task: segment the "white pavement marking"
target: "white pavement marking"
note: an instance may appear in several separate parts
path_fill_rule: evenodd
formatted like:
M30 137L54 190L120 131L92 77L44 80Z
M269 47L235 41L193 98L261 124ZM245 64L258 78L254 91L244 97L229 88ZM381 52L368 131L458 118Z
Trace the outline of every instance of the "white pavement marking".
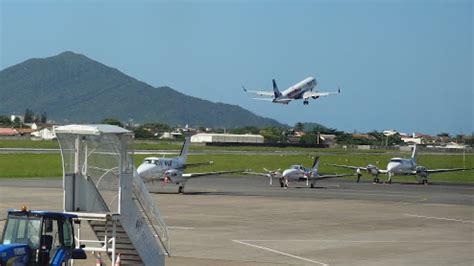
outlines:
M188 227L172 226L168 226L169 229L175 229L188 230L192 230L196 228L194 227Z
M316 239L310 239L302 240L298 239L278 240L272 240L268 239L266 240L238 240L244 242L314 242L337 243L411 243L415 244L438 243L471 243L474 241L466 240L438 240L416 241L393 240L338 240Z
M297 259L325 266L328 266L328 264L316 261L302 257L294 255L276 250L261 246L250 244L242 241L236 240L232 240L233 242L249 246L265 250L279 254Z
M425 216L410 214L403 214L406 216L421 218L432 219L443 220L448 221L452 221L466 223L473 223L474 225L474 221L465 220L453 219L449 218L435 217Z

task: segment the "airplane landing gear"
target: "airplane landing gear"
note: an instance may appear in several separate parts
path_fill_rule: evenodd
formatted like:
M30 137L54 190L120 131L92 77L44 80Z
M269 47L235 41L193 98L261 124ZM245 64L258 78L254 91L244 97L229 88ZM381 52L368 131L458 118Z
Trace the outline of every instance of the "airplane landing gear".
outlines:
M305 105L309 105L309 101L306 100L302 103Z
M388 174L388 178L387 183L390 184L392 183L392 179L391 181L392 177L392 173L390 171Z
M422 183L424 185L428 185L428 182L427 178L423 178Z
M184 192L184 185L180 185L178 189L178 193L181 194L185 193Z
M378 177L379 176L375 176L373 179L373 183L376 184L380 182L380 181Z

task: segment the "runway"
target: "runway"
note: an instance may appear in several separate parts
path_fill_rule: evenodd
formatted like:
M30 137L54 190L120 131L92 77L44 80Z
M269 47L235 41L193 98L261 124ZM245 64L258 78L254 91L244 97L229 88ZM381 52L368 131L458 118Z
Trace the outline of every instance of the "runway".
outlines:
M322 180L315 189L306 188L303 183L297 185L291 184L289 189L281 189L277 183L269 187L267 178L248 176L227 177L209 177L190 180L186 185L184 195L176 194L177 187L171 185L151 184L150 189L171 231L172 245L172 257L166 260L168 265L402 265L410 264L423 265L472 265L474 261L473 249L474 245L474 185L436 184L426 186L410 184L374 184L367 182L358 184L349 180ZM4 216L6 209L26 204L35 209L61 210L62 188L62 179L0 179L0 218Z

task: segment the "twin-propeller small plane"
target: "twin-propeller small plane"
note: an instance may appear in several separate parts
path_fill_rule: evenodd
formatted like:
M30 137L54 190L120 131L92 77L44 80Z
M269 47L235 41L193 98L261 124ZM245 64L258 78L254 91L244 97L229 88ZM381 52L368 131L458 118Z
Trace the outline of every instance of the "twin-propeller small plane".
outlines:
M192 163L187 163L186 164L190 141L190 137L187 137L183 145L179 156L174 158L167 158L149 157L145 158L143 162L137 169L139 176L146 182L162 181L164 185L168 183L179 185L178 190L180 194L184 193L184 188L185 184L189 179L206 176L227 174L232 173L244 172L246 170L236 170L212 172L194 173L184 173L184 170L188 167L197 166L207 164L212 164L212 162Z
M318 172L319 165L319 161L320 157L316 157L311 168L306 168L302 165L293 165L289 168L280 173L280 169L276 170L268 170L264 168L266 173L247 172L247 174L258 175L269 177L270 185L272 185L272 179L276 177L279 181L281 187L287 188L290 183L305 182L307 187L314 188L317 180L349 176L353 176L353 174L340 174L320 175Z
M393 176L409 175L418 177L418 182L422 184L428 184L428 178L430 174L449 172L461 171L468 170L472 170L472 168L459 168L437 169L428 169L422 166L416 164L416 155L417 149L416 144L413 149L411 157L406 159L397 157L391 158L387 165L387 169L379 169L377 166L370 164L366 166L352 166L348 165L328 164L329 165L345 168L356 170L358 169L366 171L373 176L373 183L379 183L379 174L387 174L388 176L387 183L391 183Z

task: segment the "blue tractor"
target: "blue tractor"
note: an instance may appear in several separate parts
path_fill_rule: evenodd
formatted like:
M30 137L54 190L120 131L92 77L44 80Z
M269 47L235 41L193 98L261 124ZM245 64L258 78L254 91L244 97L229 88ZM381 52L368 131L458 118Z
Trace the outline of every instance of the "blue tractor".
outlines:
M71 259L86 259L86 255L83 249L75 247L73 219L78 217L75 215L66 213L42 211L30 211L23 207L22 210L9 210L0 245L0 266L41 265L50 265L54 266L65 265L69 265Z

